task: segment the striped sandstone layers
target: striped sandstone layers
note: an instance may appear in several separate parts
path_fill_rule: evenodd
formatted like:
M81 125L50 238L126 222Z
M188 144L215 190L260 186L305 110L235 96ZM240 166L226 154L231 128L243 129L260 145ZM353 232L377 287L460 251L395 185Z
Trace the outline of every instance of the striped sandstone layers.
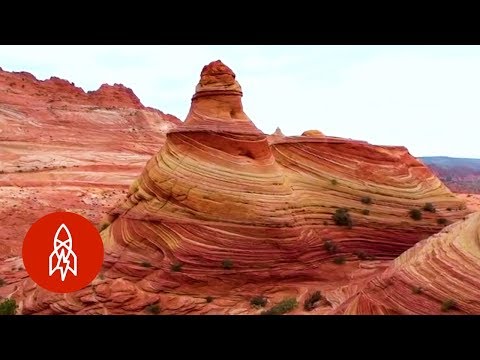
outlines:
M241 103L241 90L232 71L220 62L214 62L204 68L190 111L183 125L169 132L165 146L148 163L142 175L132 186L126 202L111 214L112 225L104 234L106 242L143 248L146 244L161 248L168 262L181 261L195 271L212 270L227 256L235 262L237 270L250 272L254 266L256 276L264 270L271 276L273 266L291 262L304 265L331 257L323 248L323 238L335 239L347 255L357 251L367 251L372 255L393 258L421 239L441 229L436 220L440 217L455 219L463 217L462 204L423 164L414 158L402 147L373 146L365 142L321 136L281 137L268 144L266 136L255 126L243 111ZM331 216L339 208L348 208L353 222L352 229L335 225ZM422 207L426 202L435 203L437 213L424 213L422 221L411 220L409 210ZM372 204L362 203L362 197L369 197ZM363 214L364 209L370 210L368 215ZM282 277L289 270L283 268Z
M233 72L219 60L204 67L187 118L183 124L169 131L164 146L148 161L142 174L131 186L125 202L110 212L107 227L102 233L106 249L106 259L101 276L89 287L68 296L46 294L29 280L15 294L22 303L23 313L144 313L150 304L158 304L163 313L187 314L212 313L259 313L248 304L252 295L265 294L273 304L287 295L303 300L309 291L318 288L328 291L355 281L364 284L385 267L385 261L394 258L416 243L441 229L436 220L441 217L454 221L464 216L463 204L422 164L401 147L374 146L365 142L329 137L314 131L299 137L284 137L280 132L268 137L258 129L244 112L241 101L242 91ZM423 207L426 202L434 203L436 213L424 212L420 221L409 218L409 210ZM338 226L332 216L340 208L347 208L351 218L350 226ZM363 263L376 257L373 266Z
M40 81L27 72L15 73L0 70L0 259L7 255L18 255L22 240L33 220L51 212L63 210L79 213L95 223L99 223L103 212L115 204L125 193L129 185L141 172L145 163L163 144L166 131L182 123L174 117L144 106L129 88L116 84L112 86L104 84L96 91L86 92L67 81L57 78Z
M337 309L336 313L351 314L480 314L480 211L468 216L466 220L455 223L429 238L420 242L393 261L392 265L383 273L374 279L364 288L349 299Z

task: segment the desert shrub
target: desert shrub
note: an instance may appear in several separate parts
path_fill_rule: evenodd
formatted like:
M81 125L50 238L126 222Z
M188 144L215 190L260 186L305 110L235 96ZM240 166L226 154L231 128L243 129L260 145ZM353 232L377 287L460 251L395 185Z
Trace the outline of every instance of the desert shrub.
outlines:
M148 313L156 315L160 313L161 309L159 304L157 303L158 304L154 304L147 306L146 310Z
M442 225L446 225L448 222L448 220L444 218L438 218L437 220L437 224Z
M304 302L304 310L309 311L310 311L317 307L320 300L322 300L323 296L322 296L320 291L316 291L309 295L308 295Z
M100 226L100 232L106 229L109 225L109 223L102 223Z
M448 299L444 301L443 301L441 306L441 310L442 312L446 312L455 307L456 306L456 302L452 299Z
M370 210L368 209L363 209L362 212L363 215L369 215L370 214Z
M182 269L182 264L177 262L171 265L171 271L176 272L180 272Z
M375 258L375 256L370 255L367 253L363 251L355 251L354 254L361 260L374 260Z
M335 179L332 179L331 182L332 185L337 185L338 183L339 182Z
M211 296L207 296L205 299L207 303L210 303L215 299Z
M262 296L255 296L250 300L250 304L255 307L265 307L265 306L267 303L267 298L266 298Z
M325 221L324 220L323 225L327 226L329 224L327 223L329 222Z
M361 202L364 204L368 204L366 205L372 204L372 200L371 197L367 196L363 196L361 199Z
M346 226L350 228L352 227L353 223L351 219L349 212L348 214L348 209L342 208L341 208L336 210L336 211L332 216L333 219L336 225L341 226Z
M412 292L415 294L419 294L423 292L423 288L419 286L415 286L412 288Z
M452 211L452 209L453 208L449 207L445 210L450 211Z
M418 220L417 221L422 219L422 214L420 210L418 209L411 209L409 212L410 217L414 220Z
M334 263L340 265L340 264L344 264L346 261L346 260L345 256L338 256L333 259L333 261Z
M151 263L147 261L144 261L139 264L143 267L149 268L152 267Z
M229 259L226 259L222 261L222 267L225 269L232 269L233 267L233 261Z
M5 286L5 282L4 279L0 278L0 286L1 288L4 284Z
M294 298L286 298L279 303L274 306L270 309L262 312L261 314L264 315L279 315L287 313L291 311L297 307L298 303L296 299Z
M338 251L338 246L331 240L325 240L323 244L325 250L329 253L334 253Z
M0 302L0 315L15 315L17 307L18 307L15 300L13 299L5 299L4 301Z
M435 213L436 211L436 210L433 204L428 202L423 206L423 210L428 212Z

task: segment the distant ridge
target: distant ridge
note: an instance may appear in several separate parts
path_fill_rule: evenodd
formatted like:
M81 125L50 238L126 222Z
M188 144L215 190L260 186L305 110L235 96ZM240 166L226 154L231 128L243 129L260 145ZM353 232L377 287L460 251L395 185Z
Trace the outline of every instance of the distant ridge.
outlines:
M474 193L480 193L480 159L470 158L459 158L444 156L430 156L417 158L425 164L454 192Z

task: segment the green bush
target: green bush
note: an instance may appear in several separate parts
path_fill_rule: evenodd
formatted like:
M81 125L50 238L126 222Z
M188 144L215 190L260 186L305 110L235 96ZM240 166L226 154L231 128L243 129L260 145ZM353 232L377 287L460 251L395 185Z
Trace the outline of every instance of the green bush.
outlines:
M437 224L442 225L446 225L448 222L448 220L444 218L438 218L437 220Z
M232 269L233 267L233 261L229 259L226 259L222 261L222 266L223 268L229 270L227 269Z
M17 305L15 300L13 299L6 299L2 302L0 302L0 315L15 315L16 313Z
M337 252L338 250L338 246L331 240L325 240L323 246L324 248L327 252L332 254Z
M372 200L371 197L367 196L365 196L361 198L361 202L364 204L368 204L366 205L372 204Z
M100 232L106 229L110 224L108 223L102 223L100 226L100 230L99 230Z
M436 211L436 210L433 204L428 202L429 203L425 203L424 207L423 205L423 210L428 212L435 213Z
M304 302L304 310L309 311L310 311L317 307L318 306L318 302L323 299L323 296L322 296L320 291L316 291L309 295L308 295Z
M456 306L456 302L452 299L448 299L444 301L443 301L441 306L441 310L442 312L446 312L455 307Z
M375 256L370 255L367 253L363 251L355 251L354 254L361 260L375 260Z
M410 217L414 220L418 220L417 221L422 219L422 214L420 210L418 209L411 209L409 212Z
M265 304L266 306L268 299L262 296L255 296L250 300L250 304L255 307L265 307Z
M182 269L182 264L177 262L171 265L171 271L176 272L180 272Z
M369 215L370 214L370 210L368 209L363 209L362 212L363 215Z
M264 315L279 315L287 313L291 311L297 307L298 303L296 299L294 298L286 298L279 303L274 306L270 309L262 312L261 314Z
M415 286L412 288L412 292L415 294L419 294L423 292L423 288L419 286Z
M155 315L159 314L161 310L160 306L157 302L157 304L154 304L147 306L146 311L147 309L147 312Z
M331 215L336 225L341 226L346 226L350 228L352 227L353 223L351 219L349 212L348 214L348 209L342 208L336 210L335 214Z
M344 264L346 261L346 260L345 256L338 256L333 259L333 262L338 265Z

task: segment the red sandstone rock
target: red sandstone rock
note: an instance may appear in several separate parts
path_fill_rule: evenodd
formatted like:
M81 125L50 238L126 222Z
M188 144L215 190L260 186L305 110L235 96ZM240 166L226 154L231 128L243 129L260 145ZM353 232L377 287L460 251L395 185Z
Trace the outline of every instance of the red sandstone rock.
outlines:
M480 211L467 217L466 221L460 221L446 228L441 232L417 244L392 262L390 267L372 280L360 291L356 293L335 310L336 313L357 314L480 314L480 245L478 241L480 237Z
M287 297L295 297L300 304L292 313L307 313L301 304L313 290L321 290L326 296L325 302L311 312L319 314L333 311L387 267L388 262L416 243L441 229L436 220L440 216L452 221L462 218L468 211L462 208L463 204L429 170L402 147L375 146L364 142L324 136L277 137L268 139L244 113L241 101L242 92L233 72L217 60L203 68L188 116L182 125L169 131L165 145L147 163L143 173L131 184L126 200L109 213L109 225L102 233L106 251L104 269L92 285L76 293L61 297L48 293L26 281L9 294L19 300L21 313L138 313L148 313L151 305L158 304L164 314L254 314L262 312L248 303L256 295L267 296L269 308ZM332 216L338 208L348 208L353 224L352 228L335 225ZM421 221L409 218L409 210L422 207L427 202L435 203L437 213L425 213ZM361 200L365 196L372 200L367 204Z
M272 136L276 136L283 137L285 136L282 131L278 126L275 131L272 135Z
M25 234L33 221L50 212L62 210L76 212L98 224L106 211L116 203L125 193L133 179L140 173L146 162L162 145L165 139L165 132L181 123L178 119L154 109L144 107L131 90L121 85L103 85L96 91L86 93L68 81L54 77L44 81L37 80L33 75L24 72L16 73L0 71L0 258L18 254Z
M303 131L302 136L322 137L325 137L325 135L321 132L318 130L308 130L304 132Z

